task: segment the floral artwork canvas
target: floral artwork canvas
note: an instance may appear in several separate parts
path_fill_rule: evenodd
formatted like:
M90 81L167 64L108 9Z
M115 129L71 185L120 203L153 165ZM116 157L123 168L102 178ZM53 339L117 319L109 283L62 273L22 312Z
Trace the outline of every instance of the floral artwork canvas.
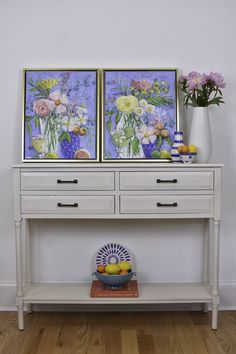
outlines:
M139 161L161 161L171 159L170 151L174 140L174 134L178 127L177 96L177 71L173 69L104 69L102 75L102 94L103 98L102 115L102 161L128 161L132 160Z
M98 146L98 129L99 125L98 118L98 81L99 79L98 70L94 69L50 69L46 70L32 69L26 69L24 72L24 113L23 111L24 124L23 161L35 161L42 160L55 162L59 160L68 161L98 161L99 157Z

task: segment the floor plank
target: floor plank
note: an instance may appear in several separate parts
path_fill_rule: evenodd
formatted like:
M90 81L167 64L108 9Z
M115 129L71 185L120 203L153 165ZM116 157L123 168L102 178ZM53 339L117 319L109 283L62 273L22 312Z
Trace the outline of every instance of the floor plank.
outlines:
M17 331L17 312L0 312L0 354L236 354L236 311L219 312L219 327L217 331L211 329L211 313L205 314L201 312L167 312L162 311L158 312L76 312L36 312L30 315L25 314L25 331Z

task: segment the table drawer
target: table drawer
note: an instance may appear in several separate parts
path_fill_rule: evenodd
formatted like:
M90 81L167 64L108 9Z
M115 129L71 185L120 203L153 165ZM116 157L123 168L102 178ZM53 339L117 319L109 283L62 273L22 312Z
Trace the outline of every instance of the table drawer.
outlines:
M114 190L114 172L32 172L21 172L21 189L24 190L88 190Z
M49 213L64 214L110 214L114 213L114 196L22 196L21 201L21 207L22 213L27 213L29 214L33 213L51 214Z
M135 196L120 196L120 210L121 214L209 214L213 213L213 197L208 195L194 195L158 196Z
M213 172L120 172L120 189L123 190L186 190L191 189L198 190L213 189Z

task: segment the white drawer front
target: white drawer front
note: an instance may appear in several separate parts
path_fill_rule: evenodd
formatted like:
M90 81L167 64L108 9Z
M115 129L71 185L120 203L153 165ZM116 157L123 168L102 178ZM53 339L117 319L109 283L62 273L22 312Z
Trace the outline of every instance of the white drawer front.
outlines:
M51 172L21 172L21 189L24 190L88 190L114 190L114 173L112 172Z
M120 189L123 190L182 190L193 189L197 190L204 189L213 189L213 172L120 172Z
M22 196L21 201L21 205L22 213L44 213L48 214L52 213L61 214L110 214L114 213L114 196L49 196Z
M213 197L208 195L195 195L190 196L186 195L183 196L179 195L174 196L120 196L120 212L123 214L164 214L191 214L195 213L200 214L209 214L213 213Z

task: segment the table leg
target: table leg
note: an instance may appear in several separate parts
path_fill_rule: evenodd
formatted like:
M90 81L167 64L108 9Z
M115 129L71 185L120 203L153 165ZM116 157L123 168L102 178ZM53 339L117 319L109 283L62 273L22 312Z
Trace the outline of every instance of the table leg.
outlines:
M32 280L31 273L31 234L32 222L30 219L26 219L25 221L26 225L25 232L26 252L26 285L30 285ZM32 304L28 304L27 303L26 308L28 314L32 313Z
M212 329L217 329L218 327L218 319L219 299L219 241L220 225L220 221L218 220L213 220L213 246L212 244L213 252L213 274L212 295Z
M23 330L24 328L23 307L23 287L22 266L22 221L21 219L19 220L15 220L15 230L16 250L16 271L17 289L17 293L16 302L18 314L18 326L19 330Z
M203 249L203 282L208 283L209 283L209 247L210 229L210 219L205 219L204 222L204 233L203 238L204 236ZM208 312L208 303L204 303L203 306L203 312L206 313Z

